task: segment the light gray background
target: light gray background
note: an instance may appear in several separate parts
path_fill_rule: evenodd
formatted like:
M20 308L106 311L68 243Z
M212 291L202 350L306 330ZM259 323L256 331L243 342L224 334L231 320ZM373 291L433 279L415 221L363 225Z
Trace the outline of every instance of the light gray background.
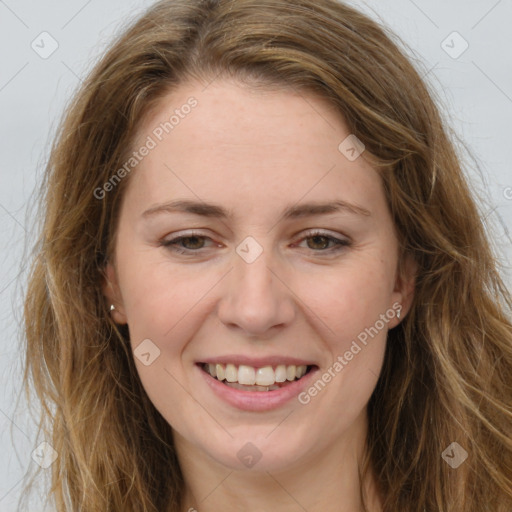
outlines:
M24 475L36 468L30 454L45 438L35 439L35 426L27 415L25 402L15 403L21 383L20 327L25 271L22 258L26 242L31 243L33 236L27 214L32 192L46 162L50 142L63 109L78 84L124 21L137 15L152 2L147 0L68 0L36 1L22 0L0 0L0 141L1 149L0 172L0 327L3 336L0 341L0 511L15 512ZM512 253L510 233L512 229L512 145L510 141L512 114L512 30L512 0L394 0L388 1L368 0L351 3L389 26L409 45L417 64L438 93L448 121L472 153L480 169L467 157L468 173L480 195L486 200L483 211L502 263L508 266L503 275L510 287L511 280L510 265ZM448 55L440 44L455 30L470 44L468 48L458 59ZM39 35L46 30L57 42L59 48L45 60L32 49L31 43L38 44L41 52L50 48L50 40ZM452 54L461 48L462 41L451 36L445 44L453 47ZM30 510L43 510L36 495Z

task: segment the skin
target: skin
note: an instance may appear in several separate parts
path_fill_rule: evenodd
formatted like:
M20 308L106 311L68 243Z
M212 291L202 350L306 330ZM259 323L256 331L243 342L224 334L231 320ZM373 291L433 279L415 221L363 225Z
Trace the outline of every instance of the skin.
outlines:
M306 406L293 399L275 410L262 412L241 411L219 399L197 375L196 361L228 354L242 354L254 357L281 354L312 360L325 373L365 328L372 325L397 302L402 305L401 320L410 308L414 287L414 265L409 261L404 275L397 275L398 242L379 176L364 155L350 162L337 148L350 133L340 115L324 100L311 94L277 90L260 91L231 81L218 80L208 86L193 82L183 84L165 98L139 129L139 141L144 141L157 125L194 95L199 104L136 167L124 194L116 237L115 254L106 269L105 297L116 306L114 321L129 324L132 349L149 338L161 353L148 367L135 358L140 379L150 399L172 428L187 489L182 511L194 508L204 512L217 510L354 512L362 510L358 475L367 429L366 407L382 366L387 332L400 321L394 316ZM181 212L156 214L146 219L141 214L150 208L177 198L217 203L233 212L233 218L221 220ZM332 214L278 221L282 210L289 205L313 201L324 202L341 199L369 210L370 216L343 210ZM251 235L264 251L249 265L234 249ZM191 255L181 255L158 243L193 231L205 236L181 244ZM251 468L244 467L236 454L247 442L254 443L263 457ZM329 235L352 243L336 252L328 250L335 245L324 238L308 238L312 229L320 229ZM363 483L372 511L380 511L380 499L371 478Z

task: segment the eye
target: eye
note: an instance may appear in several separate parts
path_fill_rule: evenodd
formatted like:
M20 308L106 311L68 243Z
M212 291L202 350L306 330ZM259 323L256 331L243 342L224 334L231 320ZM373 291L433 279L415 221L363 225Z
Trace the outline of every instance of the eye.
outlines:
M312 248L310 243L307 247L315 252L322 252L327 253L336 252L342 250L342 249L351 245L351 241L347 239L340 239L332 236L325 232L321 231L314 231L309 233L306 237L304 237L299 241L311 240L316 248ZM331 243L335 245L329 248L325 247Z
M166 247L175 252L182 254L189 254L194 252L198 252L199 250L204 248L204 240L211 240L210 238L200 234L193 232L186 235L177 237L169 240L164 240L160 242L161 246ZM183 248L181 244L190 246L189 247Z
M212 239L199 233L192 232L187 234L167 240L160 241L160 245L167 248L176 253L189 255L200 252L203 249L205 249L205 241L208 240L212 241ZM340 239L321 231L313 231L298 241L302 242L311 239L313 247L308 243L308 248L314 252L321 253L330 253L339 251L346 247L350 246L352 242L347 239ZM221 245L215 244L218 248ZM330 248L328 244L333 244Z

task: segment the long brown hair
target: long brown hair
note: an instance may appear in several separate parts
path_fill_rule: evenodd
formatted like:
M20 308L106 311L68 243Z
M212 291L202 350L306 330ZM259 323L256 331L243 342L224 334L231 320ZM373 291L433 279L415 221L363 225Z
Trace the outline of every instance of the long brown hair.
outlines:
M511 300L502 280L476 204L467 184L458 154L431 92L392 35L368 17L336 0L165 0L155 4L120 35L92 71L68 107L53 146L42 185L40 211L43 219L39 241L35 246L25 303L26 353L24 385L28 395L31 378L43 407L40 426L49 432L49 442L59 455L51 467L51 494L58 511L179 511L183 482L169 425L150 402L139 380L129 345L129 331L112 323L101 287L104 267L112 252L120 201L130 176L125 177L98 200L98 192L123 165L132 148L137 127L163 96L190 77L210 82L218 77L232 77L258 87L286 87L314 93L330 101L365 147L379 170L400 241L401 261L409 254L418 263L415 297L410 313L399 326L389 332L383 371L368 405L369 422L368 453L363 472L372 467L383 497L383 512L467 512L512 510L512 351ZM441 455L455 441L469 456L456 470Z

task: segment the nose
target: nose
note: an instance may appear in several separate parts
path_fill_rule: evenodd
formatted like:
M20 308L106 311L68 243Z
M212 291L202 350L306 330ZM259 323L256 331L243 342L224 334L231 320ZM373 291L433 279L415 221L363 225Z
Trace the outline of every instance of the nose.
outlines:
M270 259L266 250L254 261L249 263L235 253L233 270L229 273L224 283L223 294L218 307L218 314L220 321L230 328L241 330L247 336L260 338L275 334L276 328L283 328L291 323L295 317L294 295L284 275Z

